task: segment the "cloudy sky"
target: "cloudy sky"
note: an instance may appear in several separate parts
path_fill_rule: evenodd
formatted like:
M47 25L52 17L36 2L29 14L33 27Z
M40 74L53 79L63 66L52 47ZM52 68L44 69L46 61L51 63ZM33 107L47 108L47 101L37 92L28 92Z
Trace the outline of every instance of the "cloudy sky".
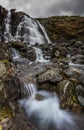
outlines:
M35 17L46 17L56 15L84 15L84 0L0 0L0 4L7 8L7 9L16 8L18 10L20 10L25 12L29 14L30 16Z

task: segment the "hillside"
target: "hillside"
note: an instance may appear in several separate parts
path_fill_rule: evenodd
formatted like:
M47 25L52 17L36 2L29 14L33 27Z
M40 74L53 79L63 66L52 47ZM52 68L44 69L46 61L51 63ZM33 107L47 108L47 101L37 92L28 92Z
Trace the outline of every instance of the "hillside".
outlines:
M46 18L41 18L37 19L42 23L40 24L43 24L46 29L47 32L50 38L53 42L55 42L60 39L65 40L69 40L74 39L84 41L84 17L76 16L70 16L72 17L66 16L56 16L52 17Z

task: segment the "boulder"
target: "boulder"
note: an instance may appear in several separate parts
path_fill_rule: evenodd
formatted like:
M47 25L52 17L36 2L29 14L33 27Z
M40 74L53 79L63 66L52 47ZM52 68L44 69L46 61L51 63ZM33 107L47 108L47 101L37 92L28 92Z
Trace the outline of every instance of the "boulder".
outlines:
M23 53L23 55L27 58L29 59L27 60L34 61L35 61L36 57L36 53L34 48L30 47L29 47L26 53Z
M35 96L35 99L39 101L43 100L44 98L44 96L40 94L37 93Z
M74 94L73 95L74 91L74 86L72 82L68 80L65 80L61 81L59 84L58 82L57 88L57 92L61 100L61 106L62 108L66 108L67 107L68 108L72 106L73 106L74 102L73 100Z
M53 68L49 69L38 76L37 81L39 83L51 82L52 83L57 83L62 80L62 76L60 72L57 68Z
M75 90L75 93L79 104L84 107L84 85L83 87L80 83L79 86L78 84Z
M22 42L21 42L15 41L17 42L13 42L11 46L14 48L19 49L26 47L24 46L26 45Z

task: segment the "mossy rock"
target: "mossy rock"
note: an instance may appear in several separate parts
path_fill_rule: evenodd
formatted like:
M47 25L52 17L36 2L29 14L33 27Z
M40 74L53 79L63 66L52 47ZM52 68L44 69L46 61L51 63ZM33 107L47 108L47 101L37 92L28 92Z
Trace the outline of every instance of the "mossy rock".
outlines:
M0 112L0 121L4 120L6 118L12 118L13 114L12 116L12 112L10 108L8 107L4 107Z

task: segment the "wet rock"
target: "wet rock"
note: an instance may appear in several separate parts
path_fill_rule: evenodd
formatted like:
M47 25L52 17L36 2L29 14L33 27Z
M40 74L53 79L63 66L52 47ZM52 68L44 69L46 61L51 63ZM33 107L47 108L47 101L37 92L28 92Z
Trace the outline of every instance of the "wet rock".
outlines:
M5 17L6 17L7 11L5 8L0 5L0 18L1 16L0 21L0 26L1 26L3 22Z
M61 107L66 108L67 107L68 108L73 105L73 96L74 90L74 86L72 82L68 80L65 80L61 81L59 84L58 82L57 89L57 93L58 93L61 100Z
M25 46L26 45L22 42L15 41L17 42L13 42L11 46L17 49L24 48Z
M34 48L29 48L27 52L27 56L29 60L34 61L35 61L36 57L36 53Z
M46 83L39 83L38 88L40 90L46 90L49 91L47 90L51 91L51 88L54 88L51 86L53 85L48 82L44 82Z
M56 83L62 80L62 77L59 70L56 68L52 68L50 69L49 69L45 72L39 75L37 79L37 82L40 83L49 82L49 81L53 83Z
M66 76L72 78L78 78L80 76L79 72L80 71L72 67L71 67L69 68L68 68L63 71Z
M80 54L76 55L75 55L71 57L72 62L76 64L84 64L84 55Z
M6 79L5 84L5 94L6 92L5 105L11 106L10 107L14 112L17 111L17 102L20 98L21 100L21 89L22 83L19 78L18 79L16 75L16 77L14 76L9 75Z
M21 49L20 51L21 55L25 57L29 60L31 61L35 61L36 57L36 53L34 48L30 47L28 48L25 50L26 49Z
M78 101L80 105L84 107L84 85L83 87L80 83L79 86L78 84L75 90L75 93Z
M35 97L35 99L40 101L44 99L44 98L45 97L40 94L36 94Z

